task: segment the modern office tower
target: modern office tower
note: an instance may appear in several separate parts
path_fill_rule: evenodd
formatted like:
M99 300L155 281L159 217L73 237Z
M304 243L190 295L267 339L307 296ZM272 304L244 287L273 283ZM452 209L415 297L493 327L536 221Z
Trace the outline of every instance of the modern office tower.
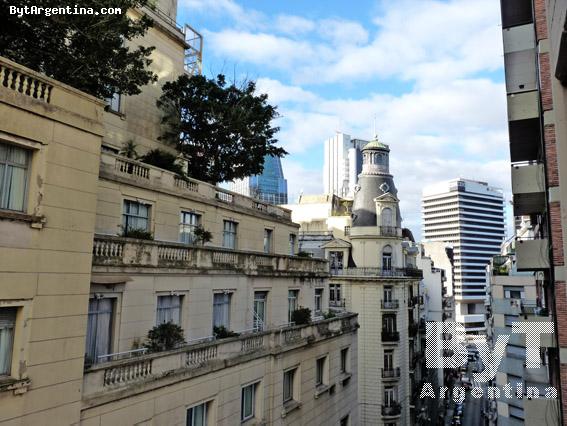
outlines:
M352 199L359 175L362 169L362 155L361 150L368 141L357 139L353 139L347 134L338 132L333 136L325 141L324 150L324 167L323 171L324 187L324 193L337 195L340 197Z
M229 184L229 189L234 192L261 200L271 204L279 205L288 203L287 181L284 176L280 157L266 156L264 160L264 170L260 175L256 175L237 180Z
M424 241L443 241L453 245L454 255L454 276L453 289L454 293L456 321L463 324L468 334L484 334L486 330L484 301L486 296L486 284L485 268L492 256L499 253L505 235L504 202L502 191L482 182L464 179L456 179L426 187L423 191L422 205Z
M566 424L567 390L567 335L564 331L567 326L567 300L565 256L567 252L567 216L566 212L567 188L567 93L567 40L565 33L567 3L563 1L541 0L501 0L503 42L508 111L508 122L512 168L512 191L515 216L530 216L531 235L516 240L515 253L517 271L535 271L542 275L544 294L550 317L556 326L555 347L548 350L550 382L559 387L561 414L559 424Z
M549 361L555 350L555 338L552 333L541 333L539 354L542 362L540 368L526 368L526 339L524 335L512 333L513 323L554 321L548 305L548 297L543 273L539 271L519 271L516 253L518 246L523 239L533 237L533 231L529 223L524 223L523 227L517 231L516 240L510 240L503 245L501 254L493 257L487 268L490 284L487 302L488 316L488 336L492 347L500 336L509 336L505 352L493 384L502 390L508 383L514 388L513 397L509 398L502 392L499 397L487 401L490 424L507 425L560 425L559 399L546 397L551 386L558 390L558 384L554 376L553 365ZM524 397L518 398L515 391L517 385L522 386ZM539 397L533 397L536 392Z
M162 84L185 72L186 35L175 23L176 1L163 1L130 12L149 14L155 23L143 39L131 41L154 47L152 69L160 78L156 84L146 85L138 96L116 96L111 105L99 100L6 59L0 58L0 329L0 423L27 425L163 425L302 424L317 425L358 424L357 315L346 311L328 318L329 282L328 261L296 256L299 225L292 223L289 210L191 179L181 179L174 173L118 154L125 141L135 140L142 154L153 148L169 149L159 141L160 113L156 106ZM197 229L210 231L210 241L199 240Z

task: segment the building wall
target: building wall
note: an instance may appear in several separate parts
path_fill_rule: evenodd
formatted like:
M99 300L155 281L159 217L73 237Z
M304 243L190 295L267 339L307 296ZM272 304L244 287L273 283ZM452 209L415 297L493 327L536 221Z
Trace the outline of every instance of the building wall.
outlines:
M16 71L29 78L27 84L43 84L51 90L48 98L40 99L0 85L0 141L30 150L31 166L28 171L27 204L24 212L0 210L0 308L17 307L17 315L10 377L0 377L0 423L13 424L71 424L79 421L87 305L90 279L92 239L94 231L98 167L103 130L102 125L103 103L85 94L0 57L3 76Z
M243 424L258 424L261 420L274 425L303 425L307 424L322 425L336 424L344 416L349 415L351 424L359 424L356 405L357 395L356 390L357 352L356 341L350 333L339 337L318 343L307 350L303 347L274 356L267 356L219 369L211 373L137 395L133 395L127 399L97 405L96 397L87 402L81 416L81 425L125 425L144 424L185 425L187 408L210 400L209 424L222 425L232 425L240 422L241 404L241 390L244 385L258 382L256 406L258 414L256 418ZM284 415L283 394L283 371L294 367L298 368L297 384L300 406ZM328 373L327 383L335 385L334 394L326 392L315 398L315 361L322 356L328 356ZM349 382L344 386L340 369L340 350L348 347L351 355L349 368L353 371Z

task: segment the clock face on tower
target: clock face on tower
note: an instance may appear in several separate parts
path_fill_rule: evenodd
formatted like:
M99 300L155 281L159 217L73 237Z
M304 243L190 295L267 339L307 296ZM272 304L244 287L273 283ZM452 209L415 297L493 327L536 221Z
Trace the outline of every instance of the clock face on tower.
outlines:
M381 184L379 188L381 189L383 193L387 193L388 192L390 188L388 184L385 182Z
M361 188L360 185L356 184L358 185L355 185L354 190L354 192L359 192Z

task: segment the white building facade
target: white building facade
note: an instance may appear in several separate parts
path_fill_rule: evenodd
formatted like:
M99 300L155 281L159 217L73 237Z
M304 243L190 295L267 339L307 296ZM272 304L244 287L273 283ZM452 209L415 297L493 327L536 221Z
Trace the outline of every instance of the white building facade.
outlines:
M485 320L486 277L485 268L491 257L499 253L501 244L505 238L504 198L501 190L482 182L458 178L426 187L423 192L422 207L424 239L428 241L442 241L452 244L454 249L454 277L453 288L456 305L455 307L456 321L462 323L469 334L482 334L486 333Z
M348 134L338 132L333 136L325 141L324 150L324 167L323 174L325 194L333 194L347 198L353 198L355 185L357 184L358 175L362 169L362 156L361 149L369 142L364 140L354 139Z

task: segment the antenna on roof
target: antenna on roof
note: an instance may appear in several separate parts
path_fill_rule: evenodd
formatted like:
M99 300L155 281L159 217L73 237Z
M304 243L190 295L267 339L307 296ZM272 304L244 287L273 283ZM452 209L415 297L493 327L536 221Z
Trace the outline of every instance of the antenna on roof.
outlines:
M374 114L373 123L373 131L374 137L377 141L378 137L377 133L376 118L377 120L376 114Z

